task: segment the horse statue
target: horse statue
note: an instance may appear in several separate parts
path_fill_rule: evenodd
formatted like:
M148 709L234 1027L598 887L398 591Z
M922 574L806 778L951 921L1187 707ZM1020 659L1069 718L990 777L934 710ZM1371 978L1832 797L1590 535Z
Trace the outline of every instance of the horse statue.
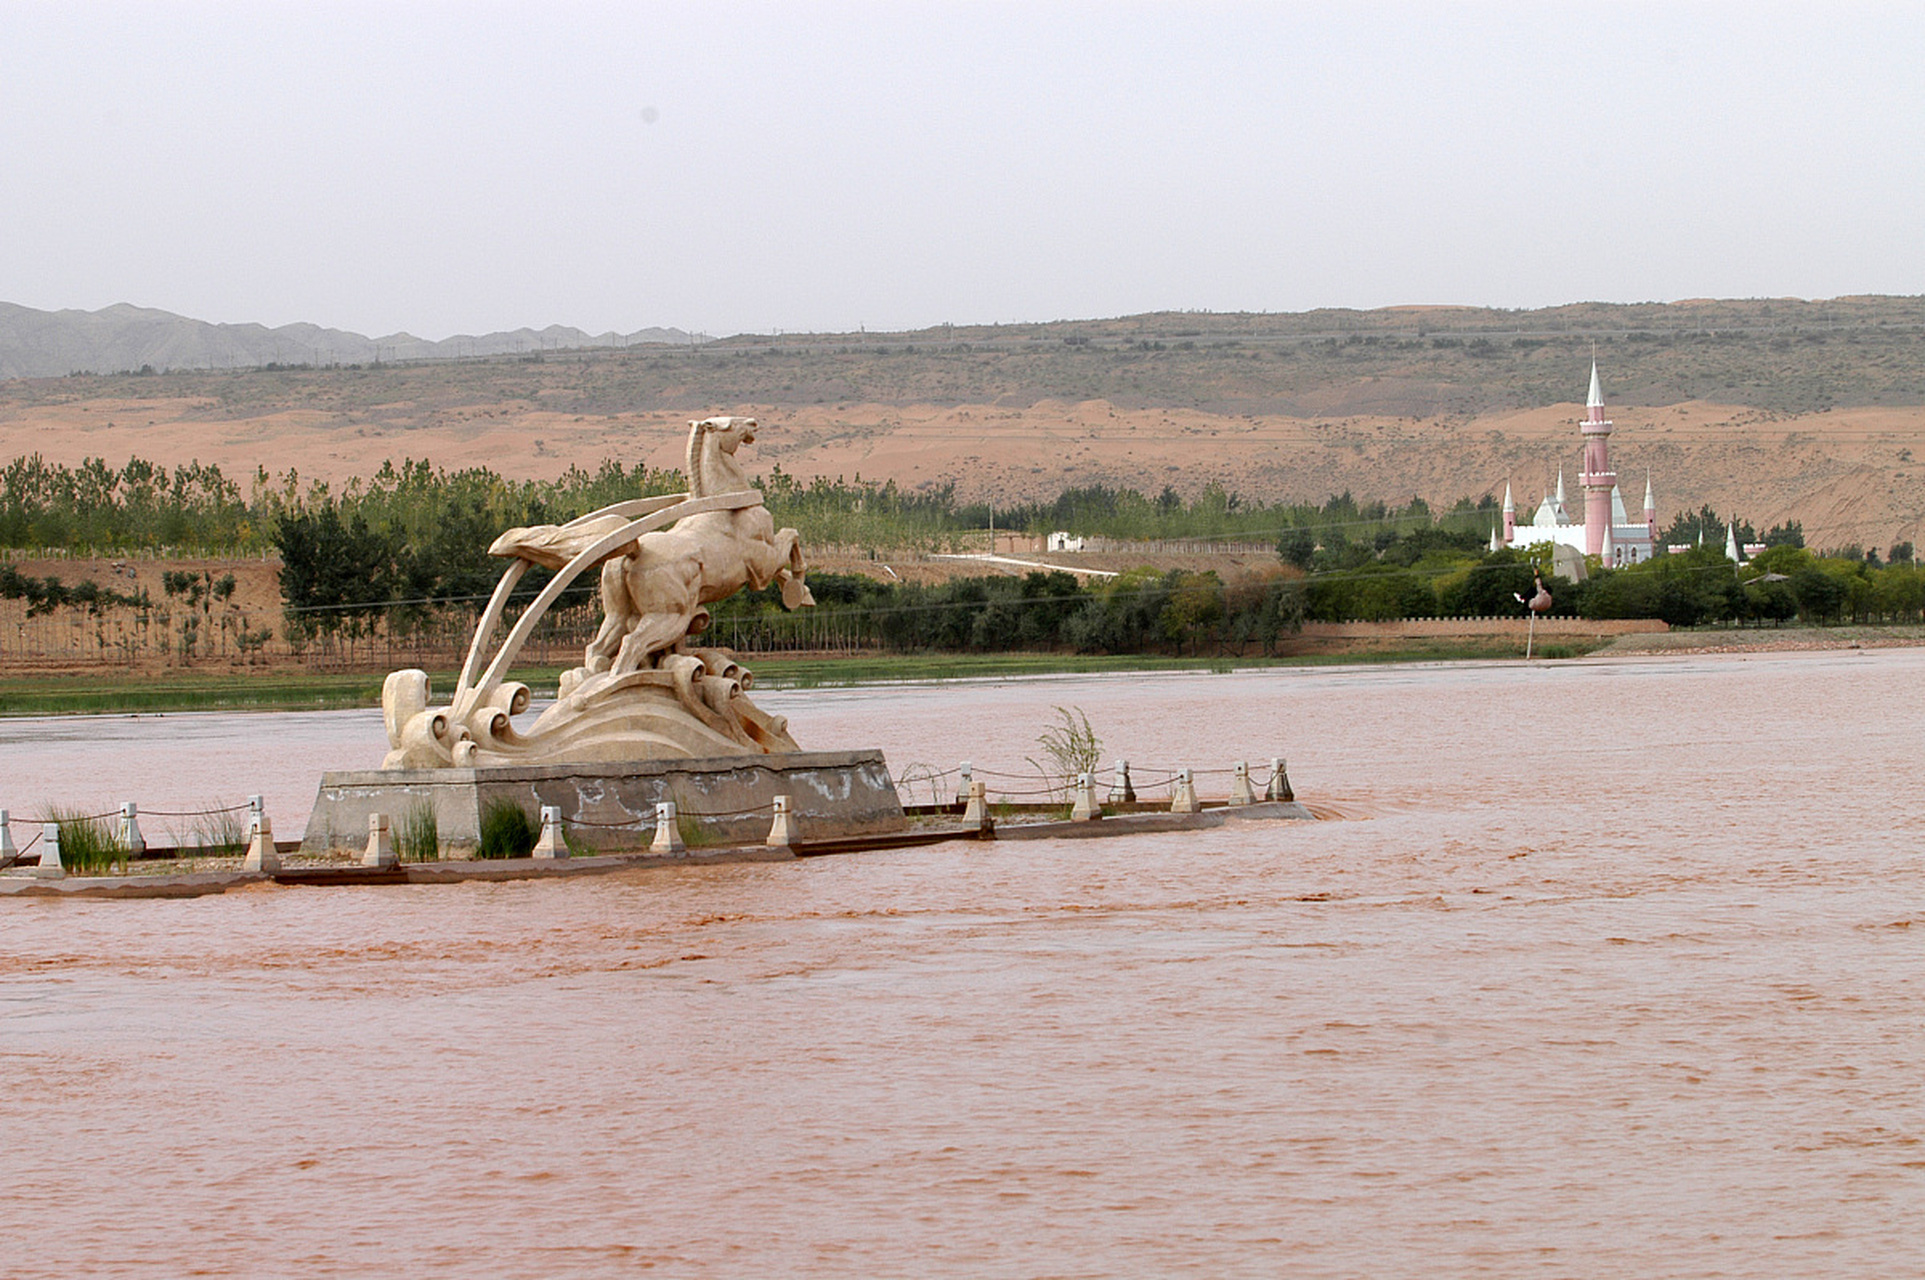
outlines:
M603 624L586 651L585 671L620 675L654 665L660 654L707 628L710 618L707 607L746 587L759 590L779 580L784 607L791 610L815 603L804 579L805 568L795 528L775 529L769 512L758 504L688 516L670 529L643 535L633 550L605 562L602 571ZM753 443L758 421L745 417L719 417L692 423L687 455L691 499L748 492L751 488L734 455L741 444Z
M765 716L744 696L753 675L723 652L687 644L710 623L710 606L742 590L778 583L785 608L812 606L797 530L778 529L734 456L740 445L754 441L758 423L751 417L718 417L689 423L689 493L617 503L562 525L510 529L488 551L511 562L480 621L450 706L430 709L427 676L416 669L392 674L384 687L383 706L391 745L384 768L633 759L798 750L781 717ZM556 703L523 735L511 721L530 701L526 686L504 683L505 672L543 614L579 574L598 566L604 617L581 666L563 674ZM520 617L486 671L480 666L484 645L500 624L513 588L533 565L553 569L556 574Z

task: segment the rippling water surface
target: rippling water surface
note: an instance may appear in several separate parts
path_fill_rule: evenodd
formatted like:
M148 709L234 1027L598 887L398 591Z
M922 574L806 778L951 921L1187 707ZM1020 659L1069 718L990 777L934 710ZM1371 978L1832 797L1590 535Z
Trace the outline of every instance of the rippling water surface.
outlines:
M0 1165L12 1194L0 1228L0 1273L10 1276L133 1275L671 1275L1743 1276L1916 1274L1925 1224L1925 822L1917 802L1925 650L1759 657L1155 676L770 695L807 745L882 745L893 763L1020 765L1053 702L1084 707L1114 753L1151 766L1287 755L1299 794L1343 819L1109 841L992 844L526 883L325 890L266 887L185 902L0 902ZM382 747L378 715L166 718L166 732L27 751L81 722L0 724L8 766L63 799L109 768L186 800L222 793L245 762L287 772L278 799L295 827L319 768L373 764ZM58 753L71 777L14 762Z

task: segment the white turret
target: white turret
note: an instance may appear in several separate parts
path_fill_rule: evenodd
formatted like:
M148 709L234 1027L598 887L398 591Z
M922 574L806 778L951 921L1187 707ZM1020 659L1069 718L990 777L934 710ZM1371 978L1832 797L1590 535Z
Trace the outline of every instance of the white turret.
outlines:
M1599 553L1601 561L1604 567L1609 568L1614 567L1614 550L1611 525L1607 522L1603 527L1601 544Z
M1728 524L1728 529L1725 553L1727 559L1737 563L1741 563L1739 552L1735 537L1735 521Z
M1589 390L1586 405L1587 409L1597 408L1601 409L1604 403L1601 391L1601 386L1596 361L1594 357L1590 378Z
M1507 480L1502 507L1503 537L1506 544L1512 541L1515 535L1516 511L1510 484ZM1492 549L1497 549L1495 544Z

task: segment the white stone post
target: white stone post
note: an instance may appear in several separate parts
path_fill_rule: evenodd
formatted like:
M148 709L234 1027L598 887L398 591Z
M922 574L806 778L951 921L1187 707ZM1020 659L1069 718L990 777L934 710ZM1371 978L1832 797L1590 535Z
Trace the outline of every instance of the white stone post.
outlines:
M145 852L147 846L138 824L136 802L128 801L121 804L118 832L119 842L129 859L137 858Z
M561 807L544 805L540 810L542 823L540 836L532 851L532 857L539 859L565 859L571 855L565 840Z
M1188 767L1178 770L1177 780L1172 792L1170 813L1199 813L1201 806L1194 788L1192 772Z
M1245 807L1255 803L1255 798L1250 781L1247 761L1236 761L1234 765L1231 792L1228 803L1231 807Z
M972 780L969 785L962 822L965 827L974 827L980 832L993 831L993 820L990 815L986 801L986 783L980 780Z
M972 761L965 760L960 762L957 798L959 802L966 802L971 793L972 781Z
M276 874L282 869L270 821L264 811L250 804L248 845L242 871L271 875ZM250 802L258 801L260 797L250 797Z
M650 852L657 854L671 854L685 851L686 846L680 835L677 820L677 807L673 801L665 801L656 804L656 828Z
M398 858L393 844L391 822L388 814L378 812L369 814L369 838L362 860L362 866L383 869L398 867Z
M1270 760L1270 777L1266 792L1266 798L1275 801L1292 801L1294 797L1287 775L1286 762L1284 758L1278 757Z
M791 796L779 795L773 798L773 816L772 825L765 843L768 847L785 848L791 847L795 839L795 832L791 810Z
M1116 763L1115 774L1107 799L1110 804L1120 804L1135 803L1136 797L1131 780L1128 760L1119 759Z
M1070 816L1071 821L1093 821L1102 818L1101 804L1097 797L1093 775L1085 772L1078 775L1075 786L1075 797Z
M19 852L11 833L9 812L5 809L0 809L0 868L9 865L17 858Z
M57 823L44 823L40 843L40 861L33 874L40 878L63 878L66 874L61 854L59 828Z

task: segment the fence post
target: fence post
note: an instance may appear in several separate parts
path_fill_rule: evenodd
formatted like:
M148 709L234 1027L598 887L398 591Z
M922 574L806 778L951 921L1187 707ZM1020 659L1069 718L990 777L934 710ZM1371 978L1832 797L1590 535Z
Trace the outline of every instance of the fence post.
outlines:
M249 796L249 813L248 846L242 870L268 875L276 874L282 869L270 822L261 806L261 796Z
M532 857L539 859L564 859L570 856L564 835L562 812L560 807L544 805L540 809L542 823L540 836L532 851Z
M1285 759L1280 757L1270 759L1271 773L1265 796L1272 801L1294 801L1294 795L1288 779Z
M398 866L398 859L393 845L390 815L383 813L370 813L368 843L362 859L362 866L384 869Z
M787 795L778 795L773 798L773 817L771 829L764 843L769 847L778 848L788 848L793 844L795 837L791 807L791 797Z
M129 858L139 858L146 850L146 843L138 825L136 802L128 801L121 804L118 834L119 842Z
M1093 776L1087 772L1078 774L1075 784L1075 797L1069 819L1076 822L1095 821L1102 817L1101 803L1097 798Z
M65 878L65 870L61 855L59 827L57 823L45 823L42 830L40 861L33 873L38 878Z
M1251 805L1256 801L1250 784L1247 761L1237 761L1234 765L1231 792L1228 803L1231 807L1242 807Z
M11 865L17 857L19 852L10 829L10 816L8 810L0 808L0 867Z
M676 804L670 800L656 804L656 828L650 851L657 854L670 854L683 852L686 847L678 828Z
M972 761L962 760L959 767L958 801L967 802L972 790Z
M1171 813L1200 813L1200 804L1194 788L1192 771L1188 767L1178 770L1176 782L1173 788L1170 809Z
M1137 798L1131 781L1128 760L1118 759L1115 768L1116 775L1108 796L1108 803L1134 803Z
M989 813L986 801L986 783L980 780L969 782L966 805L962 819L964 827L974 827L979 833L986 834L992 833L994 829L993 819Z

